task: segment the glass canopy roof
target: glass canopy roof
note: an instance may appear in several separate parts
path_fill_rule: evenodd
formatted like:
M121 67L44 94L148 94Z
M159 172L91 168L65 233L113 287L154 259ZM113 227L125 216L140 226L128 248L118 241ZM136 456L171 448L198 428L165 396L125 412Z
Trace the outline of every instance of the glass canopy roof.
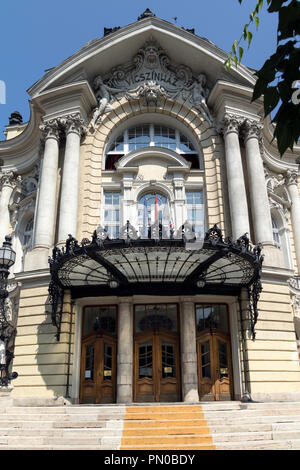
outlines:
M177 292L182 294L193 287L196 294L199 289L221 286L241 288L248 286L259 277L261 262L260 251L257 247L251 248L248 239L244 236L235 243L230 239L223 241L222 234L216 226L207 232L202 248L190 235L188 240L184 234L179 238L158 238L154 239L150 238L143 239L132 236L134 229L128 225L128 234L123 228L123 238L111 240L101 230L95 231L92 240L84 239L80 244L70 235L66 243L66 247L61 250L56 247L53 251L53 257L49 260L51 273L53 282L63 289L68 288L72 290L72 294L76 297L76 288L94 287L101 288L101 295L118 295L118 289L123 288L129 293L134 294L137 287L141 294L139 286L143 286L146 294L155 285L156 292L159 285L162 290L167 286L173 285Z
M189 226L183 226L175 238L172 232L168 239L158 227L150 233L148 238L138 238L135 229L128 223L120 230L121 238L110 240L102 227L95 230L91 240L83 239L80 245L70 234L63 249L54 247L53 256L49 260L51 276L49 290L53 313L52 320L57 327L57 313L59 300L62 306L64 289L70 289L73 298L110 295L125 296L138 294L173 295L189 295L211 293L217 295L238 295L243 287L248 288L250 309L253 313L255 322L257 317L257 303L261 289L260 277L263 258L259 246L251 247L246 234L234 242L230 237L224 240L221 232L216 225L206 233L203 243L199 243Z

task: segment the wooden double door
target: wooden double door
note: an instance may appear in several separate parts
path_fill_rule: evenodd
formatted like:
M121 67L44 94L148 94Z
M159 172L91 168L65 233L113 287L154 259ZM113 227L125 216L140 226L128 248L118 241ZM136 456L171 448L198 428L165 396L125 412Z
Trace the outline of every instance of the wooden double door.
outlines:
M178 334L160 329L157 330L144 332L136 335L134 343L134 402L169 402L180 401L180 377L179 354L179 345Z
M81 376L80 399L80 403L114 403L116 392L116 339L110 335L94 333L82 341L81 368Z
M223 332L215 330L216 331L205 331L198 335L197 340L198 370L199 394L199 398L204 401L219 400L231 400L233 391L230 339L229 335Z

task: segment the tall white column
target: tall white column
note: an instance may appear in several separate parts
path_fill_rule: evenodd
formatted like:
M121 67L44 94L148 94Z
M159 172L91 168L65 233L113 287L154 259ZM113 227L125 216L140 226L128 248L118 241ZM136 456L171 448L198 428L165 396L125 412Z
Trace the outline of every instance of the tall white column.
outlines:
M227 179L232 230L232 236L235 240L246 233L250 234L249 223L248 208L243 170L242 163L239 140L239 132L242 119L238 116L226 114L224 117L222 128L224 136Z
M45 143L39 191L38 206L36 217L36 226L35 233L34 248L48 248L53 245L56 216L57 179L58 175L59 141L59 126L57 120L52 120L40 126L40 127L44 134Z
M182 302L181 323L181 356L182 378L182 391L183 401L190 402L195 402L199 401L198 384L197 354L196 347L196 333L195 310L194 303L190 300L187 299Z
M0 187L1 191L0 202L0 247L5 240L5 236L9 235L10 229L10 220L9 205L11 196L15 186L21 179L21 177L16 177L13 172L10 171L0 174Z
M273 240L272 223L264 171L259 145L259 139L262 127L258 122L247 119L243 125L243 132L246 150L246 155L249 183L249 188L251 204L251 209L253 220L255 243L259 243L273 245Z
M117 366L117 403L131 403L133 398L133 385L132 381L133 371L133 316L131 310L131 299L127 298L120 298L118 317L118 343Z
M79 188L79 176L80 154L80 142L81 136L84 131L84 124L79 114L74 114L60 120L61 124L64 125L66 134L66 142L64 159L60 201L59 218L58 243L65 242L69 234L76 237L77 227L78 198Z
M300 200L297 183L297 172L288 171L286 179L291 200L291 216L293 229L295 249L298 268L298 275L300 272Z

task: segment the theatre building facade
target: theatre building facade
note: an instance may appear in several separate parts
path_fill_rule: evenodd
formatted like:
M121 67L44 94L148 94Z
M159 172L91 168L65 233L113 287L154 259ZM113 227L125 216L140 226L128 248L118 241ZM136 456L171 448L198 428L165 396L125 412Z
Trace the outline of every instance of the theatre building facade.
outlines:
M0 232L1 244L9 234L16 259L8 281L9 296L5 301L6 316L16 329L5 346L15 356L9 367L19 375L9 384L15 403L50 404L62 396L73 404L153 402L187 402L233 400L300 400L300 377L298 345L300 338L300 224L299 147L280 158L272 134L272 124L263 118L263 101L250 102L255 79L253 70L242 65L224 69L225 52L208 40L163 20L147 10L133 24L120 28L106 29L103 37L91 41L59 65L51 69L29 89L31 116L25 124L17 111L11 115L5 140L0 142Z

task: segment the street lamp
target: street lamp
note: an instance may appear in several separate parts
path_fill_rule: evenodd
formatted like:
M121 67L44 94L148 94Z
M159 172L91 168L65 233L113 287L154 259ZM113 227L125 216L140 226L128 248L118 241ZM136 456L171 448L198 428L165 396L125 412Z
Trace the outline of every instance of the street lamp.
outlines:
M9 268L15 263L16 255L15 251L12 249L11 236L6 236L2 247L0 247L0 386L8 386L11 380L17 378L18 374L15 372L10 375L9 369L10 363L13 358L13 353L8 348L9 342L16 332L15 327L7 320L6 311L6 300L8 296L7 285L7 281L9 273Z

